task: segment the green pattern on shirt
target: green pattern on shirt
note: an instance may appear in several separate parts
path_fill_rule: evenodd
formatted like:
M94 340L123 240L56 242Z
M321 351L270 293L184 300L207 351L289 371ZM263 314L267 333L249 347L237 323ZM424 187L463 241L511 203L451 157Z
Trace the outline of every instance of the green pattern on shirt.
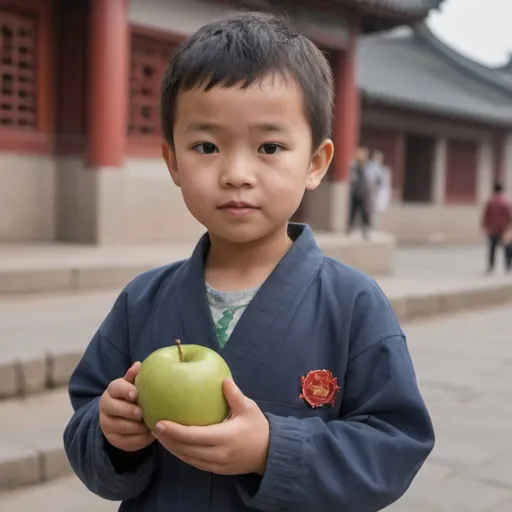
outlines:
M230 337L230 326L234 319L235 313L240 307L238 308L231 308L226 310L216 324L216 332L217 338L221 347L223 349Z
M213 289L207 283L206 288L208 301L214 324L217 340L222 350L225 347L235 327L246 308L258 290L257 288L235 292L224 292Z

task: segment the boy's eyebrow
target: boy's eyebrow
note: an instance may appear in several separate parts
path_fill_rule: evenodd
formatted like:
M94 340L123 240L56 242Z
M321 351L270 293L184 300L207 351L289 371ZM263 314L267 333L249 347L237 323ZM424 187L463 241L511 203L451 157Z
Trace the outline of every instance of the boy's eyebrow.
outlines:
M250 126L250 131L277 132L289 132L293 130L285 124L281 123L257 123ZM190 123L186 128L186 132L211 131L209 132L220 131L224 129L221 125L213 123L203 122Z
M187 132L210 131L217 131L222 130L222 126L212 123L196 122L188 125L187 126L185 131Z
M257 130L267 132L287 132L291 131L291 128L285 124L281 123L259 123L251 126L251 130Z

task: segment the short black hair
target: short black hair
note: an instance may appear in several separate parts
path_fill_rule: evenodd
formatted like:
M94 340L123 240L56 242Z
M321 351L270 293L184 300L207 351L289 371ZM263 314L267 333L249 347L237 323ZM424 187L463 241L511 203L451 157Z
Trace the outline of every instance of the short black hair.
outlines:
M315 44L296 30L291 22L284 17L262 12L239 12L203 26L179 46L172 57L162 81L161 98L161 123L164 139L172 145L177 96L181 92L202 86L206 91L217 85L229 87L239 84L244 88L272 73L277 73L294 78L304 94L305 113L312 131L313 145L315 150L331 134L333 96L333 81L331 68L325 56Z
M495 183L494 186L494 193L502 193L503 191L503 187L501 183Z

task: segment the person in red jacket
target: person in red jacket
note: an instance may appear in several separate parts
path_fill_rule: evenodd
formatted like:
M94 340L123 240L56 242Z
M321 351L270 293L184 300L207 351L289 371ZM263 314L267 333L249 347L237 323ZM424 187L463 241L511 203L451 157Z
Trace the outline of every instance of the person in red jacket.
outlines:
M488 201L485 206L482 224L488 239L488 273L494 270L495 263L496 249L502 242L502 238L509 225L512 220L512 205L503 193L503 188L501 184L497 183L494 187L494 194Z

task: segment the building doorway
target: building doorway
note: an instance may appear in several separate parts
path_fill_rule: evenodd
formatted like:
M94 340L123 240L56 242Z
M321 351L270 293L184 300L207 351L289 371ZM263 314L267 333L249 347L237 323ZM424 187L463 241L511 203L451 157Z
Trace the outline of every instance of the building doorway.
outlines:
M406 137L405 174L404 178L403 201L421 203L431 202L432 198L432 184L435 142L434 137L408 134Z

